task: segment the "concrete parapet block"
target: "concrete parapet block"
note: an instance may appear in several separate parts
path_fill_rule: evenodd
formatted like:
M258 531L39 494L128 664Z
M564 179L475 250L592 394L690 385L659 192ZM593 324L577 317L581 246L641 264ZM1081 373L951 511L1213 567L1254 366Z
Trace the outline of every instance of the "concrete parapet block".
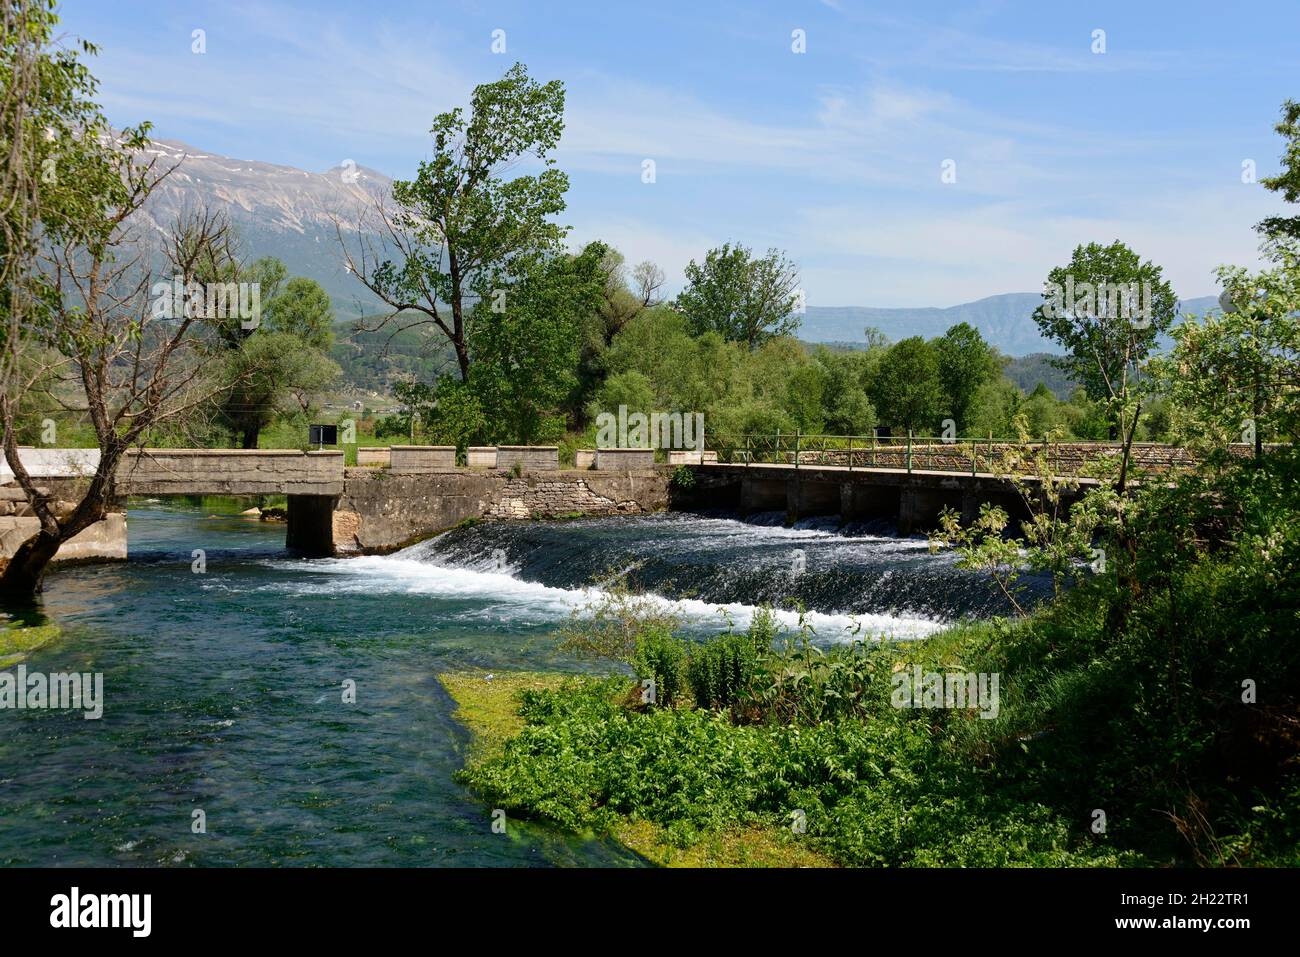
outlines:
M389 467L391 463L391 450L387 447L358 447L356 461L357 466L380 467Z
M498 464L498 449L494 447L468 447L467 452L467 466L471 468L496 468Z
M559 470L558 446L499 446L497 450L497 468L512 469L517 465L525 471L555 471Z
M669 450L667 453L667 464L672 465L698 465L703 463L703 457L704 453L696 451ZM714 459L716 462L716 453L710 453L714 455Z
M585 449L575 450L575 468L585 470L593 468L595 464L596 454L595 450Z
M452 446L392 446L390 450L390 470L395 473L428 473L454 470L456 466L456 448Z
M596 470L618 470L652 468L654 464L654 449L628 448L622 449L600 449L596 450L595 465Z

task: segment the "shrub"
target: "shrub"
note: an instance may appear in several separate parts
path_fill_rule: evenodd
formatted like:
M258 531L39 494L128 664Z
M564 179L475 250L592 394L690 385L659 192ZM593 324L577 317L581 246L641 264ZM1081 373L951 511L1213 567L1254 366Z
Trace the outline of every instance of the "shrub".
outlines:
M748 632L729 632L699 644L692 648L686 668L687 678L696 706L701 708L735 710L750 699L751 686L760 668L761 655L768 650L770 639L765 641L761 631L757 636L752 630Z
M679 700L684 687L687 655L685 642L664 628L645 628L637 635L635 651L630 662L638 678L654 682L653 696L648 700L662 707L672 708Z

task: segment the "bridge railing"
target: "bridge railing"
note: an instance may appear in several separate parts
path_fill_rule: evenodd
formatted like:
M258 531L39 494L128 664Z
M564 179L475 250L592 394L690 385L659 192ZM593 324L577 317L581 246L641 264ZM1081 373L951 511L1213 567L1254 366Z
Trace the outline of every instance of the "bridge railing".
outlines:
M899 436L775 433L707 433L704 448L717 453L718 463L738 465L782 465L794 467L835 467L853 469L884 469L974 474L1002 474L1037 470L1026 466L1043 465L1058 476L1094 476L1117 464L1122 452L1122 443L1091 440L1043 440L1028 443L1010 439L907 435ZM1185 449L1158 443L1133 443L1130 466L1137 472L1164 473L1194 466L1196 458Z

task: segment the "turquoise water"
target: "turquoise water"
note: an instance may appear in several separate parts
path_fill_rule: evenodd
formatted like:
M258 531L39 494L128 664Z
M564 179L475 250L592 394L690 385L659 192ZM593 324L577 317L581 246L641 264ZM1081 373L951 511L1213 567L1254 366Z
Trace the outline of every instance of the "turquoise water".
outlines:
M103 672L104 716L96 722L70 711L0 711L0 863L8 865L635 865L640 860L614 845L510 821L505 835L491 833L490 810L451 779L464 760L467 737L435 675L460 668L581 667L557 654L549 635L580 603L597 570L631 565L649 588L675 601L695 630L723 628L718 608L739 625L771 594L798 594L812 610L820 641L842 640L856 632L922 635L962 611L986 611L987 588L914 540L809 527L788 529L717 518L677 516L475 526L389 557L303 561L284 552L284 526L148 503L129 512L130 562L56 570L48 579L42 610L65 628L61 639L32 653L28 671ZM205 550L206 572L192 572L193 549ZM196 808L206 815L207 834L190 830ZM356 704L342 702L343 682L356 682ZM798 550L806 567L794 573L790 555Z

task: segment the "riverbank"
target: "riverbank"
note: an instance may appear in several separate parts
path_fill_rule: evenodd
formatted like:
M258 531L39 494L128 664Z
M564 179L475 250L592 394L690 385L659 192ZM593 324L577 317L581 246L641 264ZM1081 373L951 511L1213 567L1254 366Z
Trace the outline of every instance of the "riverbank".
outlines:
M834 867L833 860L806 846L800 845L793 833L773 826L736 827L713 833L689 847L674 846L666 837L663 829L651 821L625 817L614 825L609 835L625 847L662 867ZM474 765L499 759L507 743L523 732L526 722L519 710L523 693L558 692L574 675L562 672L504 672L466 671L443 674L438 677L458 706L453 715L472 732L473 741L467 763Z
M814 859L850 866L1296 866L1300 861L1300 791L1285 712L1242 697L1232 718L1230 690L1265 653L1292 659L1293 650L1223 628L1241 609L1240 575L1233 564L1209 561L1188 570L1176 601L1197 600L1199 615L1182 632L1194 675L1170 658L1164 632L1169 596L1153 594L1131 609L1119 633L1107 619L1116 591L1106 582L1084 586L1027 619L960 624L919 640L818 647L796 635L773 636L770 618L742 631L695 642L631 622L636 645L626 660L640 678L538 675L524 677L452 675L445 682L483 742L458 777L489 805L574 832L614 836L653 860L710 864L742 863L713 849L745 844L745 832L781 838L772 857L750 845L751 864L790 864L780 851L793 845Z
M974 649L994 635L989 626L968 626L916 642L827 649L792 645L755 667L737 662L735 635L719 675L731 671L734 687L720 689L713 708L696 706L704 691L690 692L667 669L653 675L660 692L675 691L671 704L646 707L634 678L550 674L444 675L443 682L460 706L457 715L477 736L460 778L492 806L578 832L612 837L656 863L692 866L1013 866L1108 866L1148 864L1042 802L982 754L1019 719L1003 711L988 721L978 718L978 702L968 711L943 713L943 690L931 701L918 686L914 709L893 707L894 675L955 673Z

